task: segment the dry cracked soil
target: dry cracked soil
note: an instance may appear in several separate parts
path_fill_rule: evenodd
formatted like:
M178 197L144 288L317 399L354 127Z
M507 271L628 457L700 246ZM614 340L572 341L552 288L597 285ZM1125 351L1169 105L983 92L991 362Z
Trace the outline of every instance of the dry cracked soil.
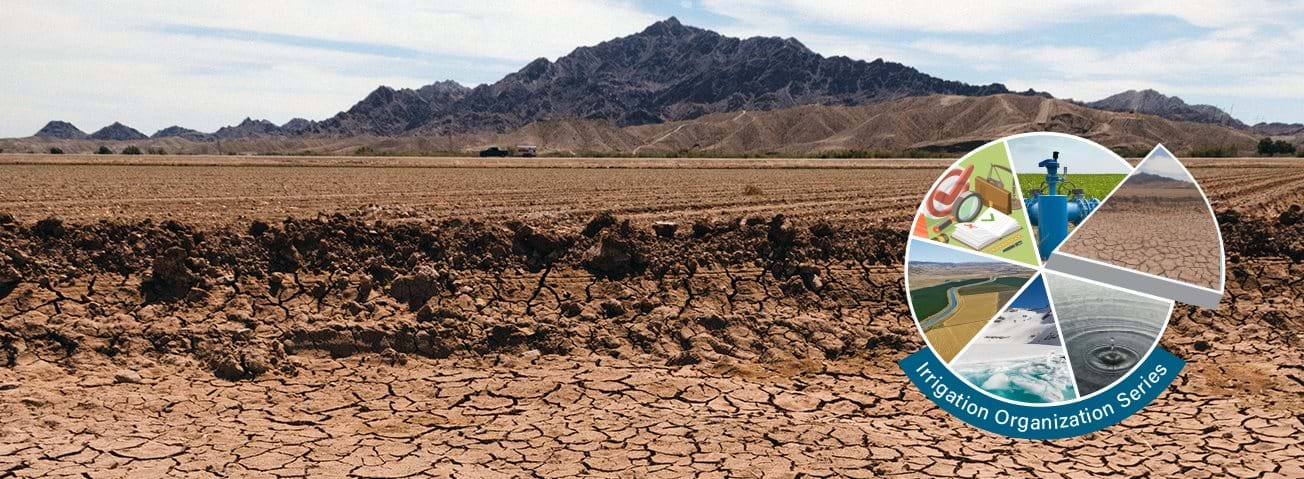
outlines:
M1062 251L1122 267L1211 289L1219 289L1221 254L1217 228L1204 199L1195 187L1146 190L1138 186L1125 184L1085 222L1065 244Z
M1050 442L1013 440L976 430L940 410L911 386L894 362L923 347L902 296L901 262L911 205L865 217L782 215L782 205L659 223L641 213L507 219L455 218L378 219L368 210L334 211L277 221L233 220L200 223L145 219L76 221L0 213L0 477L880 477L884 476L991 477L1304 477L1304 367L1300 333L1304 224L1298 206L1259 216L1223 206L1217 215L1228 247L1227 294L1217 311L1178 306L1161 344L1188 362L1177 381L1155 402L1121 424L1083 437ZM907 197L927 189L929 177L899 194Z

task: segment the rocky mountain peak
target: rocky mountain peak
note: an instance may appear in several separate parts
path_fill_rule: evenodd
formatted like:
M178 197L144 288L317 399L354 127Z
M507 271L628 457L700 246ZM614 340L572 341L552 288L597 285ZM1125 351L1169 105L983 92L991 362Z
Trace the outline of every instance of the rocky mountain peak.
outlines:
M439 81L416 89L423 97L432 98L439 95L463 95L472 89L452 80Z
M210 141L213 139L212 135L192 129L174 125L166 128L160 129L150 137L153 138L166 138L173 137L180 138L192 141Z
M1299 123L1265 122L1261 122L1252 126L1251 129L1254 133L1269 136L1289 136L1304 133L1304 124Z
M690 119L716 112L775 109L808 104L861 105L910 96L934 94L981 95L1010 92L1000 84L975 86L938 79L901 64L882 61L867 62L843 57L825 57L812 51L796 39L772 37L734 38L683 24L673 17L654 23L638 33L579 48L553 61L540 57L497 82L475 88L442 109L432 109L432 116L418 123L415 133L435 135L482 131L506 131L538 120L572 118L612 121L621 126Z
M55 120L49 122L34 134L35 137L57 139L78 139L87 137L85 133L69 122Z
M89 135L89 138L98 140L121 141L139 140L148 138L147 136L135 129L118 122L115 122Z
M362 105L380 105L393 100L394 96L396 90L389 86L381 85L370 93L360 102L353 108L357 108Z
M380 86L347 110L331 118L310 126L304 131L344 136L366 134L389 136L403 134L445 111L473 90L452 80L444 80L415 89L396 89L386 86Z
M247 117L238 124L234 126L226 126L219 129L211 135L219 139L230 139L269 136L274 136L283 134L279 126L265 119L254 119Z
M261 119L255 120L247 116L237 127L243 128L258 127L258 128L275 127L276 125L269 120Z
M668 18L654 23L645 28L640 34L652 36L679 35L690 33L695 30L698 31L704 31L695 27L685 27L674 15Z
M1155 115L1172 120L1215 124L1237 128L1246 128L1245 124L1215 106L1200 104L1192 105L1187 103L1179 97L1166 95L1153 89L1128 90L1094 102L1086 103L1088 107L1119 112L1132 112Z
M246 119L239 124L222 128L212 135L217 138L304 134L338 136L448 135L475 132L505 132L537 121L573 119L608 121L623 127L691 119L714 113L779 109L802 105L867 105L906 97L939 94L974 96L1010 93L1002 84L974 85L940 79L901 64L880 59L869 62L841 56L827 57L812 51L796 39L773 37L733 38L705 29L685 25L671 16L632 34L577 49L553 61L540 57L494 83L469 88L448 79L415 89L379 86L347 110L319 123L303 122L281 127L264 120Z
M295 117L284 124L280 126L280 130L288 134L297 134L306 131L314 126L316 122L302 118Z

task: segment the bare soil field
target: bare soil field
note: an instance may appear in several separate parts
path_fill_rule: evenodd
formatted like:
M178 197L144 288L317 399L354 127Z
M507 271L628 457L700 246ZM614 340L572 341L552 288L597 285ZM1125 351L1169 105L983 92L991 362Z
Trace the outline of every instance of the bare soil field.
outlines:
M1304 188L1299 187L1304 180L1304 163L1298 159L1227 159L1181 160L1199 183L1205 194L1214 205L1215 210L1233 208L1246 212L1268 216L1278 215L1292 205L1304 203Z
M1214 201L1229 253L1227 297L1216 312L1179 305L1161 344L1189 362L1176 383L1153 404L1119 426L1079 438L1049 443L1011 440L978 431L937 409L910 385L894 362L923 346L905 303L901 273L909 216L947 161L842 161L825 164L801 160L522 160L416 159L284 159L148 158L171 165L14 155L0 159L0 477L633 477L960 476L1056 477L1090 475L1297 477L1304 475L1304 363L1301 348L1304 230L1299 207L1304 181L1293 162L1197 161L1192 170Z
M364 212L372 219L474 218L484 220L532 218L578 221L600 210L649 219L681 219L714 215L772 214L781 210L792 216L830 216L849 219L894 217L910 213L921 200L913 185L931 182L943 161L825 160L480 159L458 158L423 159L281 158L197 157L116 157L100 164L95 156L8 156L0 156L0 176L7 179L6 188L0 190L0 210L41 217L55 215L70 221L173 219L193 224L207 224L254 219L279 220L289 217L310 218L322 212Z

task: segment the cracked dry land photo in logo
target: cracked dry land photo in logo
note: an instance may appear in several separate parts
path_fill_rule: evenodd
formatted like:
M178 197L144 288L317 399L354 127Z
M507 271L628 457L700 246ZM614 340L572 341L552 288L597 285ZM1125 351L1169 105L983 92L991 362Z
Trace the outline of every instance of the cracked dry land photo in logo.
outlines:
M1217 225L1204 197L1188 172L1165 150L1158 150L1145 159L1062 248L1064 252L1212 289L1218 289L1222 270L1222 257Z

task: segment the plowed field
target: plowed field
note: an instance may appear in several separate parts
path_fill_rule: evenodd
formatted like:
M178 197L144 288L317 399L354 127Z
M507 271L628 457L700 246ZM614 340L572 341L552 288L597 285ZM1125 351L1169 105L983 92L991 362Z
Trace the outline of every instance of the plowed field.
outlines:
M1192 162L1192 171L1213 200L1227 245L1227 296L1216 312L1179 305L1161 344L1189 363L1172 388L1139 414L1104 432L1052 443L1015 441L983 433L945 414L910 386L894 362L922 346L904 300L901 272L907 220L947 161L693 160L545 160L0 156L0 418L0 477L574 477L1013 476L1102 475L1301 477L1304 473L1302 290L1304 239L1304 174L1293 160L1212 160Z

